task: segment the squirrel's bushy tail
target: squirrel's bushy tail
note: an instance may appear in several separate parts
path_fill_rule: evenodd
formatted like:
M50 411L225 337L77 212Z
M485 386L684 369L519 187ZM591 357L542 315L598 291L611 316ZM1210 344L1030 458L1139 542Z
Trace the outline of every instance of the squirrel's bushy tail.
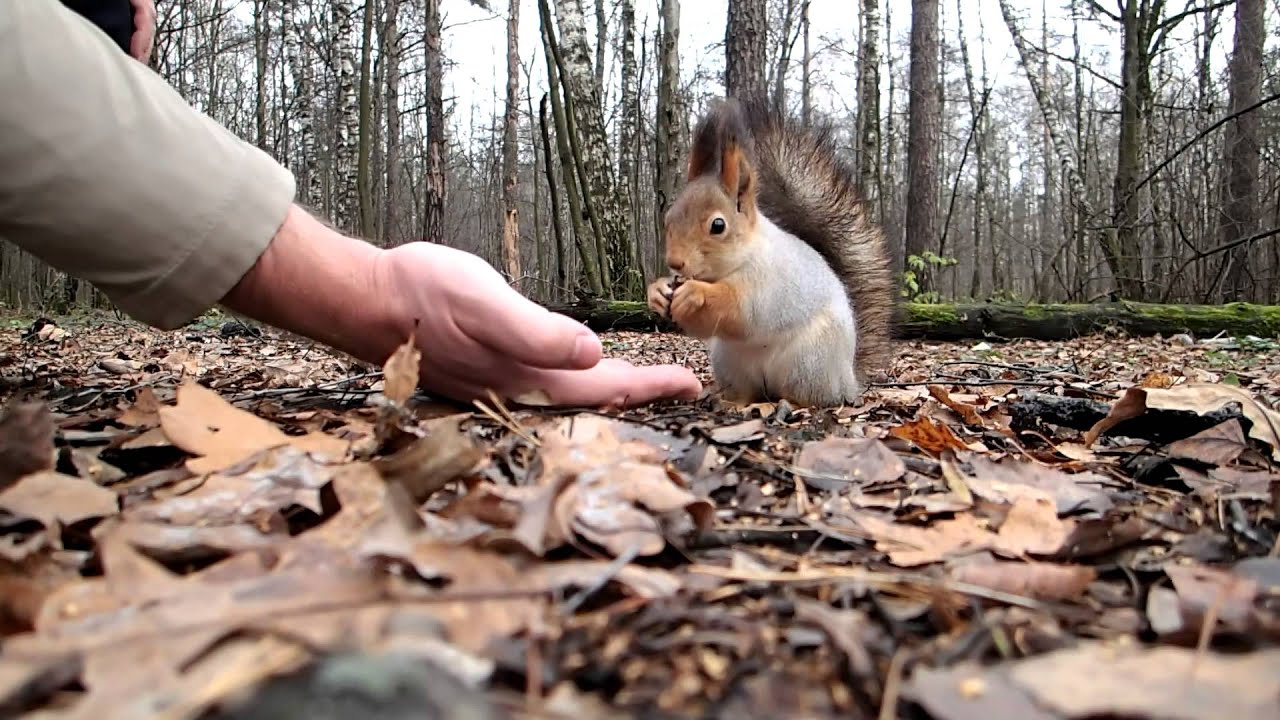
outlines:
M822 254L841 280L855 311L859 335L857 365L861 376L876 370L888 370L896 304L890 259L881 229L867 217L867 209L858 188L854 168L840 157L832 125L818 120L806 125L788 116L773 104L761 99L742 98L729 101L737 105L749 142L751 159L757 178L759 210L775 224L806 242Z

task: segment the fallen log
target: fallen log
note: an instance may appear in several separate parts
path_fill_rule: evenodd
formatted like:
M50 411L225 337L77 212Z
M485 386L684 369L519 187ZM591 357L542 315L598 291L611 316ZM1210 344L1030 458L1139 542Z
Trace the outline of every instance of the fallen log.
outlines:
M1173 335L1186 332L1200 338L1223 334L1234 336L1280 337L1280 307L1238 303L1219 305L1173 305L1127 302L1110 302L1094 304L1028 304L994 303L932 304L907 303L900 306L897 333L901 338L939 340L986 339L995 340L1026 339L1051 341L1064 340L1105 331L1117 331L1133 336ZM651 312L643 302L594 300L546 307L582 322L597 331L620 330L644 331L675 330L674 326Z

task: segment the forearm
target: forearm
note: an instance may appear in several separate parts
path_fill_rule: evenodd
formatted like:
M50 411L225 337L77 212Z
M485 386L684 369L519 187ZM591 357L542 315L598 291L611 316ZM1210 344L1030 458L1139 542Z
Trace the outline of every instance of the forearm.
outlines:
M347 237L322 223L297 205L291 207L279 231L256 263L222 300L222 306L257 320L318 341L367 362L382 363L396 347L407 339L408 328L402 327L396 297L384 292L378 266L383 250L361 240Z

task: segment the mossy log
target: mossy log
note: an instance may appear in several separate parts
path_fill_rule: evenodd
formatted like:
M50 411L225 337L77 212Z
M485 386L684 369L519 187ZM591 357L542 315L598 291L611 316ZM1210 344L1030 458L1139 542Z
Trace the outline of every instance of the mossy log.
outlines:
M1174 305L1128 302L1109 302L1094 304L1007 304L1003 303L927 304L910 303L901 305L896 325L899 338L953 340L988 338L993 340L1010 339L1061 340L1112 330L1135 336L1172 335L1185 332L1201 338L1215 335L1280 337L1280 307L1236 303L1221 305ZM596 331L619 330L651 331L675 329L670 323L658 317L641 302L599 300L547 307L583 322Z

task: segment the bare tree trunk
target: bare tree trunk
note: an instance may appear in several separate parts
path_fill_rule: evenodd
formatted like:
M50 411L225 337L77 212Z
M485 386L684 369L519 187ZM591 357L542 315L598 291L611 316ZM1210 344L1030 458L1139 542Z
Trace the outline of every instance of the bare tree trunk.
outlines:
M655 225L661 234L666 213L676 195L684 161L684 142L687 122L679 88L680 64L679 46L680 24L680 0L661 0L660 15L660 45L658 53L658 76L655 157L655 174L657 195ZM662 253L658 251L654 271L658 275L664 271L665 263L662 259Z
M1258 178L1259 174L1261 114L1255 110L1237 116L1226 125L1223 152L1224 179L1221 190L1222 213L1218 222L1220 240L1224 245L1254 234L1259 210ZM1230 113L1237 113L1261 100L1262 65L1265 31L1265 0L1237 0L1234 46L1229 66L1230 78ZM1224 302L1246 300L1246 269L1250 247L1243 244L1226 254L1227 267L1220 295Z
M385 213L383 225L383 237L397 244L402 241L399 228L401 153L401 119L399 105L401 46L399 34L399 0L386 0L383 36L383 61L385 65L385 122L386 148Z
M519 83L519 18L520 0L510 0L507 25L507 68L506 101L502 146L504 223L503 232L503 259L509 282L519 287L522 274L521 265L517 197L518 167L517 162Z
M358 141L356 177L359 217L359 233L365 238L374 238L376 233L374 220L371 157L372 142L375 131L373 119L373 79L371 74L374 16L377 8L374 0L365 0L363 18L359 86Z
M577 246L589 292L599 296L605 293L605 273L600 255L586 227L586 215L577 179L573 153L570 143L571 134L570 117L564 106L560 94L563 88L556 59L558 51L550 9L547 0L539 0L541 26L544 42L544 53L547 65L549 93L556 126L556 138L562 176L570 211L570 218L574 232L574 241Z
M552 159L553 155L548 126L548 96L544 94L540 103L539 122L543 144L545 161L544 166L548 186L556 254L556 274L557 280L556 297L567 285L566 275L567 261L561 221L557 186L555 180ZM594 272L594 266L589 264L585 255L583 259L589 278ZM598 279L590 285L594 288L598 285Z
M810 0L804 0L802 8L803 55L802 64L802 121L807 126L812 125L812 104L811 51Z
M879 0L862 0L862 39L860 47L858 74L858 127L860 152L858 158L862 191L871 203L881 195L880 121L879 26Z
M608 42L608 31L607 16L605 10L605 0L596 0L595 5L596 38L595 57L595 71L596 87L602 91L602 98L604 89L606 49Z
M635 17L633 0L620 0L621 22L621 86L620 109L618 116L619 138L618 163L618 191L621 206L628 218L634 218L636 192L634 175L637 159L633 151L636 143L637 123L641 111L637 90L637 79L635 49ZM625 224L632 228L628 245L632 248L633 256L630 261L636 271L643 273L643 267L640 261L638 224L633 219Z
M737 97L763 97L766 90L766 60L767 48L766 5L765 0L728 0L728 13L725 38L726 58L724 83L727 95Z
M253 9L256 70L256 146L264 151L268 151L268 96L267 92L268 80L268 55L270 32L270 24L268 16L268 0L254 0Z
M323 186L319 170L314 127L314 107L311 57L307 51L308 44L305 37L309 32L311 26L309 22L303 22L294 27L287 14L282 20L282 31L286 33L286 43L290 63L293 68L298 109L298 135L301 158L301 179L299 195L303 204L315 207L323 202ZM287 12L293 4L286 1L283 5Z
M575 153L585 188L588 212L604 245L606 255L602 259L607 290L612 297L624 298L639 294L643 289L643 279L638 268L629 267L633 253L629 246L624 213L614 182L613 161L609 152L603 117L601 89L595 85L587 43L581 0L557 0L556 8L562 37L560 59L568 115L575 130L570 142L576 139L581 152Z
M334 154L336 191L334 197L333 222L345 231L355 231L357 227L357 215L359 206L357 149L356 142L360 126L360 107L357 96L355 54L353 46L353 6L351 0L333 0L332 7L333 28L332 45L338 83L338 100Z
M444 243L444 209L447 197L446 179L444 170L445 136L443 102L442 22L439 9L439 0L425 0L426 20L425 38L427 67L426 98L428 117L427 140L428 144L426 182L426 197L423 219L423 240L434 243Z
M940 189L939 162L940 124L938 72L938 0L913 0L910 63L908 154L908 179L905 252L907 257L918 256L937 245L939 232L939 199ZM928 290L929 280L927 272L919 278L921 291Z

